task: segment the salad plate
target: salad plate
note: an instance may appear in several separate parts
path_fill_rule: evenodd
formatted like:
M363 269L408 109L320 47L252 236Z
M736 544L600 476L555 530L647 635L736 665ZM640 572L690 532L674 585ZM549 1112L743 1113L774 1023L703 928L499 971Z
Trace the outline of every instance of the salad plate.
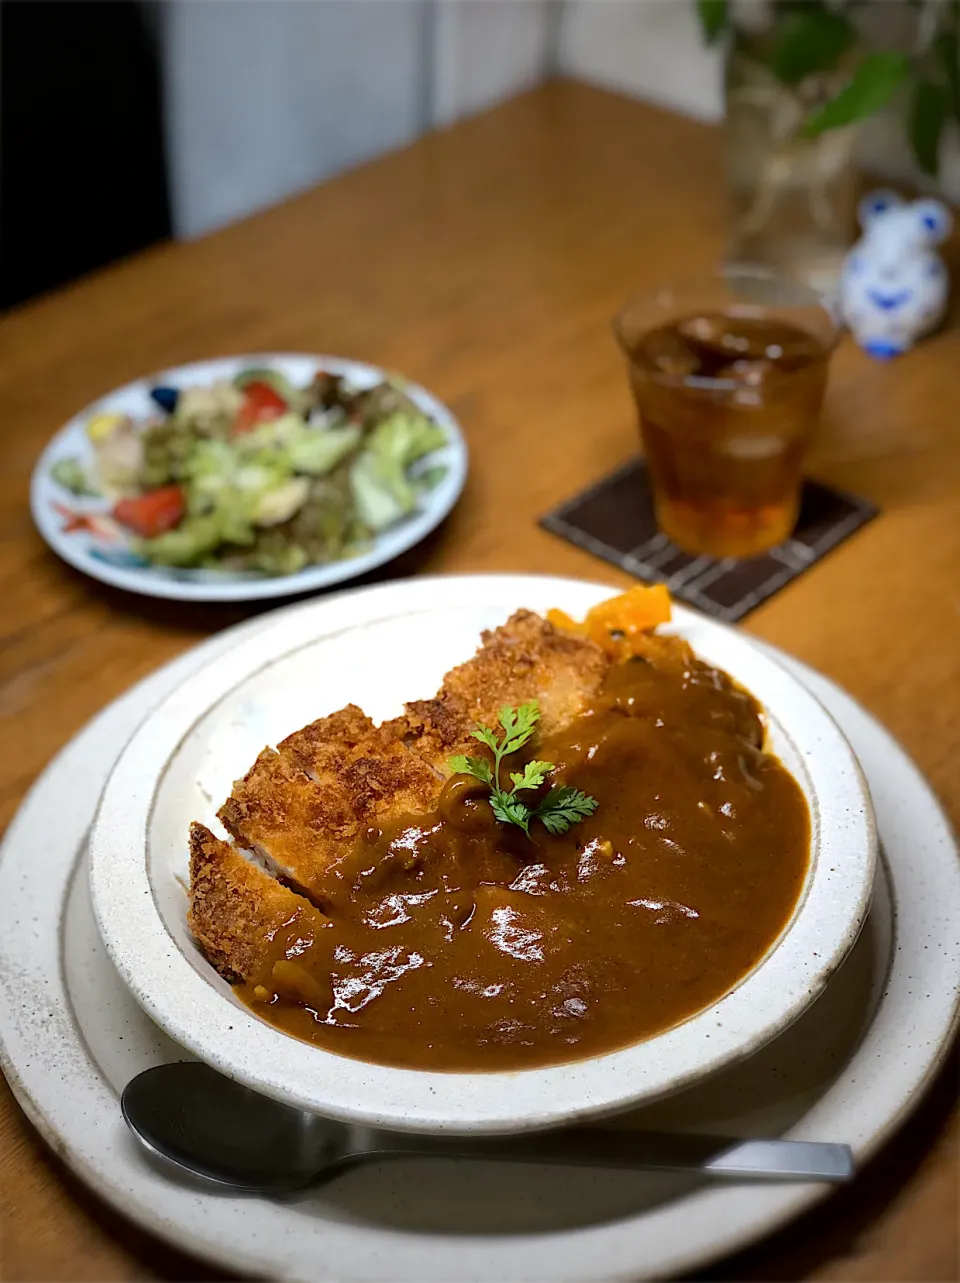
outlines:
M200 362L162 371L115 390L78 413L52 439L35 467L30 510L45 542L71 566L114 587L175 600L237 601L296 595L323 589L373 570L407 551L439 525L457 502L467 475L467 451L462 432L450 411L427 391L375 366L334 357L299 354L255 354Z

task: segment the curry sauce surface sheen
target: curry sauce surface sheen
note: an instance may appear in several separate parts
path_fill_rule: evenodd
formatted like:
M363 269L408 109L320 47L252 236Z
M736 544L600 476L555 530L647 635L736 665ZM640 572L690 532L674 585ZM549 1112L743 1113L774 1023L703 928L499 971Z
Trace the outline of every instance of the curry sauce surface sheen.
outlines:
M667 639L653 658L614 666L593 706L562 732L536 745L536 756L558 764L558 778L597 798L596 814L556 837L534 822L529 840L517 827L498 824L474 782L458 776L446 786L435 811L369 834L330 874L324 890L330 925L307 933L296 915L276 935L264 971L238 990L255 1011L286 1031L334 1052L387 1065L428 1070L503 1070L537 1067L618 1050L675 1024L722 997L762 957L791 916L809 861L809 819L803 792L778 760L762 750L763 729L756 703L721 672L695 659L684 643ZM503 765L515 771L520 753Z

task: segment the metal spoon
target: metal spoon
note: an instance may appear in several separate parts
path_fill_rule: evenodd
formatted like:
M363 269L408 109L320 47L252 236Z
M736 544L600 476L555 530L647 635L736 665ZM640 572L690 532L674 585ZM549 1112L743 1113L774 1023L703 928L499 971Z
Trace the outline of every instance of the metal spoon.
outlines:
M365 1161L415 1156L501 1160L688 1172L715 1178L844 1182L853 1178L853 1157L848 1145L768 1139L747 1141L707 1136L578 1128L514 1137L483 1138L406 1135L336 1122L293 1109L229 1080L200 1062L183 1062L161 1065L137 1075L122 1092L121 1107L127 1125L150 1152L208 1180L246 1192L274 1194L297 1189Z

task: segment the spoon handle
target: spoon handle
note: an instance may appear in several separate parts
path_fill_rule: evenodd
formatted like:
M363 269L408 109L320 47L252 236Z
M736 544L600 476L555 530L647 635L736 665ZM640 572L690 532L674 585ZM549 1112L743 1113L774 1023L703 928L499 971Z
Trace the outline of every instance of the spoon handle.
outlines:
M748 1140L693 1134L619 1131L596 1128L577 1128L559 1132L485 1139L450 1137L403 1136L379 1132L371 1134L353 1155L360 1158L412 1155L535 1162L695 1173L703 1177L779 1181L814 1180L838 1184L851 1180L854 1173L853 1153L846 1144L763 1138Z

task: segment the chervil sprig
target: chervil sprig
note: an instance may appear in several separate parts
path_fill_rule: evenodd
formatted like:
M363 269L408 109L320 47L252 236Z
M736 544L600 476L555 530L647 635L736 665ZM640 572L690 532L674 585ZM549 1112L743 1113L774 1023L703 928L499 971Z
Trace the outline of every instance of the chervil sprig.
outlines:
M528 836L531 820L539 819L551 834L562 834L576 823L593 813L597 806L597 800L568 785L553 786L537 806L531 807L519 797L519 793L540 787L554 768L554 763L536 760L526 763L522 771L510 771L511 789L504 789L501 783L501 764L503 759L523 747L532 737L539 719L539 708L535 700L514 709L504 705L498 715L503 738L498 738L498 731L479 723L470 734L490 749L494 756L493 766L484 758L458 754L450 759L449 766L454 773L471 775L490 788L490 807L499 822L517 824Z

